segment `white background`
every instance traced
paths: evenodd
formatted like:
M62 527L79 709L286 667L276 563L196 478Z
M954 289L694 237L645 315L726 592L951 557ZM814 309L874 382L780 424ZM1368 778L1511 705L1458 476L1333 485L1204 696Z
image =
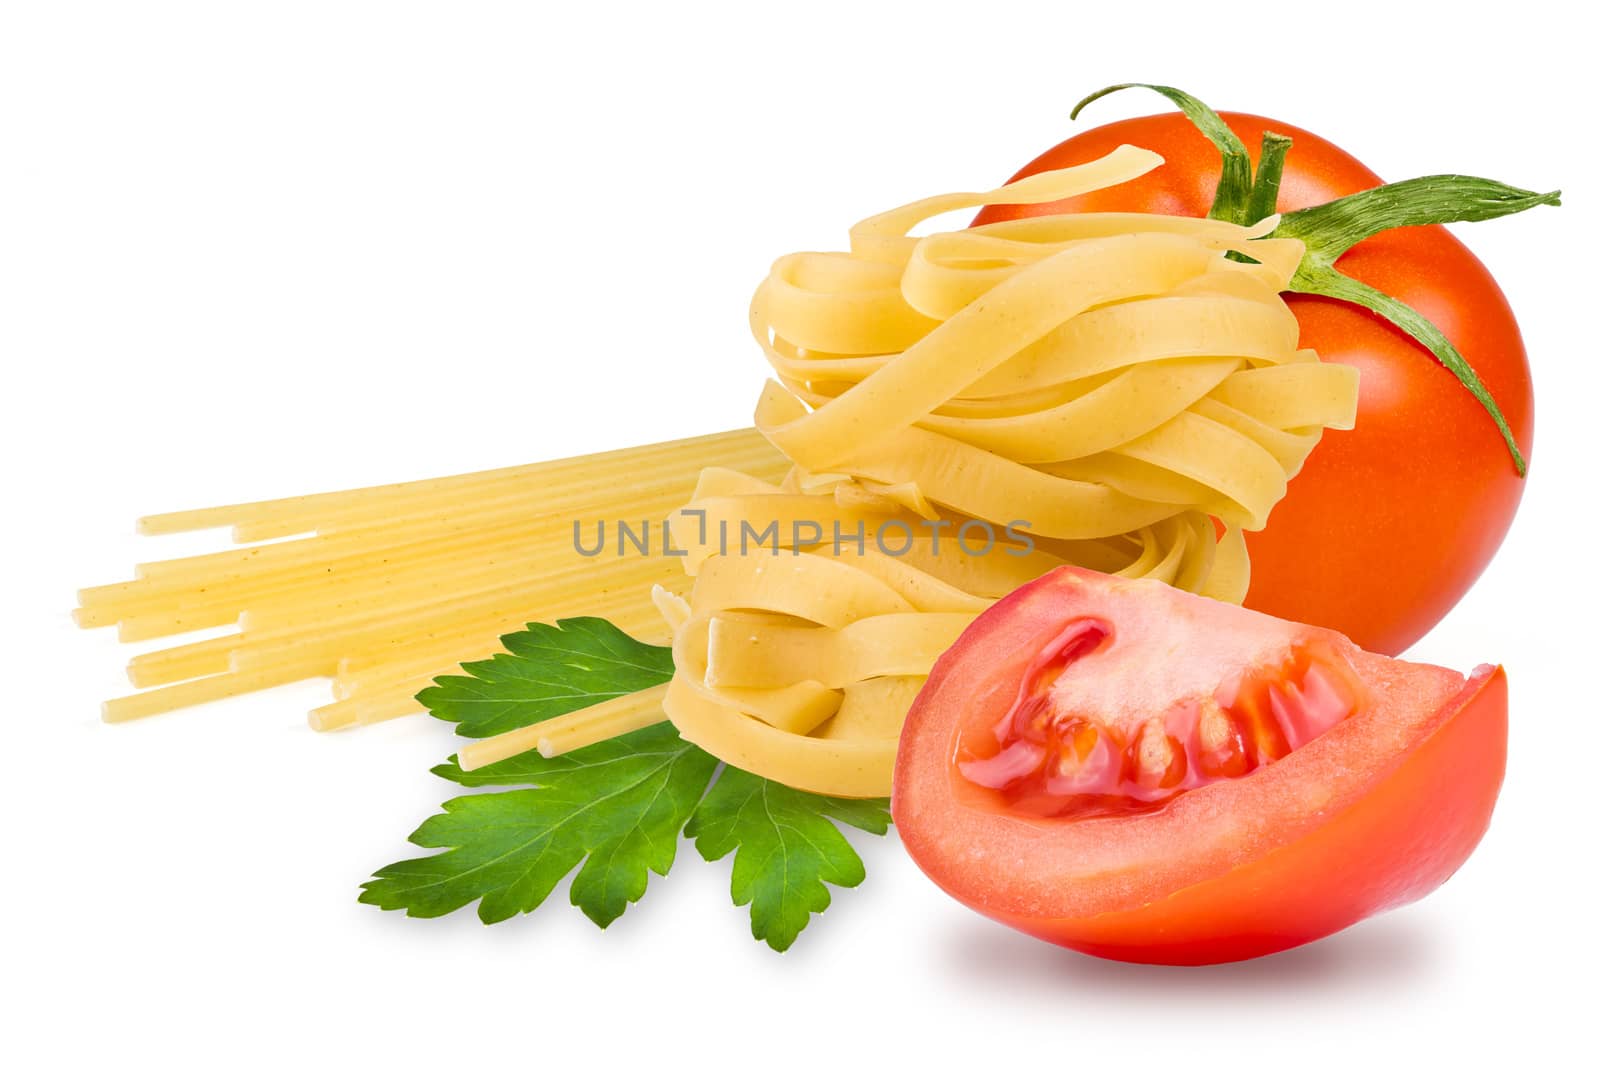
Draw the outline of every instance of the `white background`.
M1591 1035L1597 714L1593 683L1595 486L1594 183L1587 45L1560 5L1519 4L1511 20L1386 5L1157 5L863 4L728 5L7 3L0 29L0 387L6 492L4 947L6 1042L35 1064L90 1054L183 1063L294 1057L312 1062L612 1062L631 1054L751 1062L852 1062L871 1053L1008 1062L1316 1062L1450 1051L1578 1052ZM989 924L942 896L889 840L865 839L868 883L847 893L781 958L754 942L727 896L728 862L709 866L683 845L674 874L604 934L556 897L535 915L484 929L470 912L424 923L355 904L356 885L376 867L413 852L403 839L450 791L425 770L453 747L446 726L420 717L338 737L312 735L302 716L326 691L312 684L112 729L97 723L98 701L122 692L123 647L66 621L75 586L123 579L134 561L181 553L212 541L141 542L128 531L137 513L478 469L745 424L764 371L743 326L747 294L775 255L801 247L836 247L853 219L924 193L992 185L1071 129L1067 109L1086 90L1128 79L1159 80L1322 132L1392 178L1454 169L1567 192L1568 206L1464 230L1517 307L1535 367L1540 411L1532 477L1519 523L1488 576L1413 654L1461 668L1500 659L1513 679L1512 764L1492 830L1463 872L1426 901L1276 959L1199 971L1137 968L1082 959ZM1130 94L1097 104L1090 121L1160 109L1157 98Z

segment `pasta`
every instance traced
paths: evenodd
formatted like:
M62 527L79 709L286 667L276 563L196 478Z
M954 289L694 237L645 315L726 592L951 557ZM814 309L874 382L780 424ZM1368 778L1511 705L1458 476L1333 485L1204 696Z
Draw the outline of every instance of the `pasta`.
M936 197L871 218L852 229L850 253L802 253L780 258L752 300L751 329L776 375L757 402L756 426L796 467L778 484L708 470L690 502L668 519L695 583L684 596L656 595L672 628L675 669L660 710L684 736L729 763L804 790L860 797L886 794L901 720L934 661L993 599L1062 562L1155 579L1226 600L1241 600L1249 581L1242 531L1260 528L1325 428L1352 425L1357 376L1297 348L1297 323L1280 296L1303 251L1296 242L1264 238L1272 222L1248 229L1212 220L1107 214L1034 218L914 239L908 230L935 214L989 203L1049 201L1146 172L1158 159L1125 147L1088 166L1046 173L990 193ZM529 729L519 743L554 751L601 735L614 710L602 706ZM891 546L862 531L892 525L906 534ZM1027 553L995 536L1025 524ZM468 748L474 762L516 749ZM972 528L984 535L979 551L958 540ZM752 549L745 530L773 530Z
M154 516L140 521L145 533L171 533L229 525L239 541L298 538L139 566L136 580L80 590L76 620L83 626L117 626L122 640L136 641L234 625L238 632L134 656L128 677L142 692L106 702L104 718L118 722L309 678L330 677L336 699L309 712L313 728L332 729L374 722L422 710L413 697L434 676L498 651L498 636L533 619L598 613L647 638L664 639L669 633L649 599L651 584L687 588L676 560L610 553L588 560L574 551L574 525L657 516L689 495L706 465L726 465L769 477L780 477L791 465L753 431L738 431L596 455L451 477Z
M1140 176L1161 159L1127 145L1090 164L1036 175L992 192L931 197L869 218L851 229L849 252L798 253L779 258L751 300L750 327L774 374L756 403L755 429L476 474L150 517L140 527L151 534L231 524L238 541L293 539L139 567L137 580L82 591L79 623L117 626L126 641L236 623L239 632L134 657L129 677L147 691L106 703L107 719L124 719L308 677L333 678L335 699L310 714L319 730L380 721L418 708L411 696L435 674L496 651L498 634L532 619L596 613L643 637L671 639L675 671L672 682L467 746L460 761L470 769L535 747L551 756L669 718L684 737L733 765L804 790L848 796L885 796L901 721L935 660L993 600L1064 562L1158 581L1237 603L1250 581L1243 531L1260 529L1324 430L1353 425L1357 374L1298 347L1298 324L1280 296L1304 251L1297 241L1269 237L1274 219L1246 228L1215 220L1136 214L1053 215L914 237L910 230L936 215L993 203L1046 203ZM574 525L663 514L675 553L583 555L567 537Z

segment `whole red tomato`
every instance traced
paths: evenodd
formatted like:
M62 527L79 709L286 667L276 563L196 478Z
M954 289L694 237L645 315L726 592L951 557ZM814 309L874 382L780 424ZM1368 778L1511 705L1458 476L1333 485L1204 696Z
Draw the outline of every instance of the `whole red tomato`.
M1254 572L1246 605L1261 611L1345 632L1364 648L1390 655L1403 651L1435 625L1468 590L1497 550L1520 502L1524 483L1488 414L1449 371L1407 334L1365 309L1320 297L1285 294L1301 325L1301 343L1328 360L1357 366L1361 373L1357 426L1352 432L1327 432L1272 513L1266 529L1247 535ZM1441 226L1382 232L1354 246L1337 261L1338 270L1410 304L1451 339L1494 396L1525 456L1531 449L1533 405L1529 366L1518 327L1505 297L1481 262ZM1013 177L1085 162L1127 142L1162 154L1166 165L1130 183L1053 204L986 208L978 223L1054 212L1135 211L1204 216L1210 208L1219 177L1219 152L1184 116L1176 113L1125 120L1091 129L1045 152ZM1286 212L1327 202L1383 183L1378 176L1346 152L1309 131L1258 116L1224 112L1222 117L1254 154L1265 130L1292 136L1277 206Z

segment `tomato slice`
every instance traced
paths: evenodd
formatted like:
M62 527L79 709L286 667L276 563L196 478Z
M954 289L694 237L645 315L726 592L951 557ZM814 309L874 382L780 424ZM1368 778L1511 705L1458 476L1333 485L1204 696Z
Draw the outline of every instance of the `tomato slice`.
M984 613L939 661L906 719L895 769L893 810L902 840L918 865L951 895L988 916L1041 938L1092 954L1137 962L1199 964L1244 959L1300 945L1430 892L1461 866L1487 828L1505 765L1506 683L1501 669L1482 666L1471 675L1366 653L1337 633L1187 594L1164 585L1063 567L1023 587Z

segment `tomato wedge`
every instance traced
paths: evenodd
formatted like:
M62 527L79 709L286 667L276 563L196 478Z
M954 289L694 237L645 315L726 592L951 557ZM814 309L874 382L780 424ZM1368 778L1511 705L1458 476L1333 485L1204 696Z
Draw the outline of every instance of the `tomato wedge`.
M1432 891L1462 864L1486 831L1505 768L1507 689L1502 669L1484 665L1465 678L1456 671L1368 654L1338 633L1194 596L1155 582L1063 567L1027 584L986 611L939 661L907 717L898 751L892 805L899 833L914 861L948 893L987 916L1041 938L1093 955L1146 963L1203 964L1244 959L1298 946Z

